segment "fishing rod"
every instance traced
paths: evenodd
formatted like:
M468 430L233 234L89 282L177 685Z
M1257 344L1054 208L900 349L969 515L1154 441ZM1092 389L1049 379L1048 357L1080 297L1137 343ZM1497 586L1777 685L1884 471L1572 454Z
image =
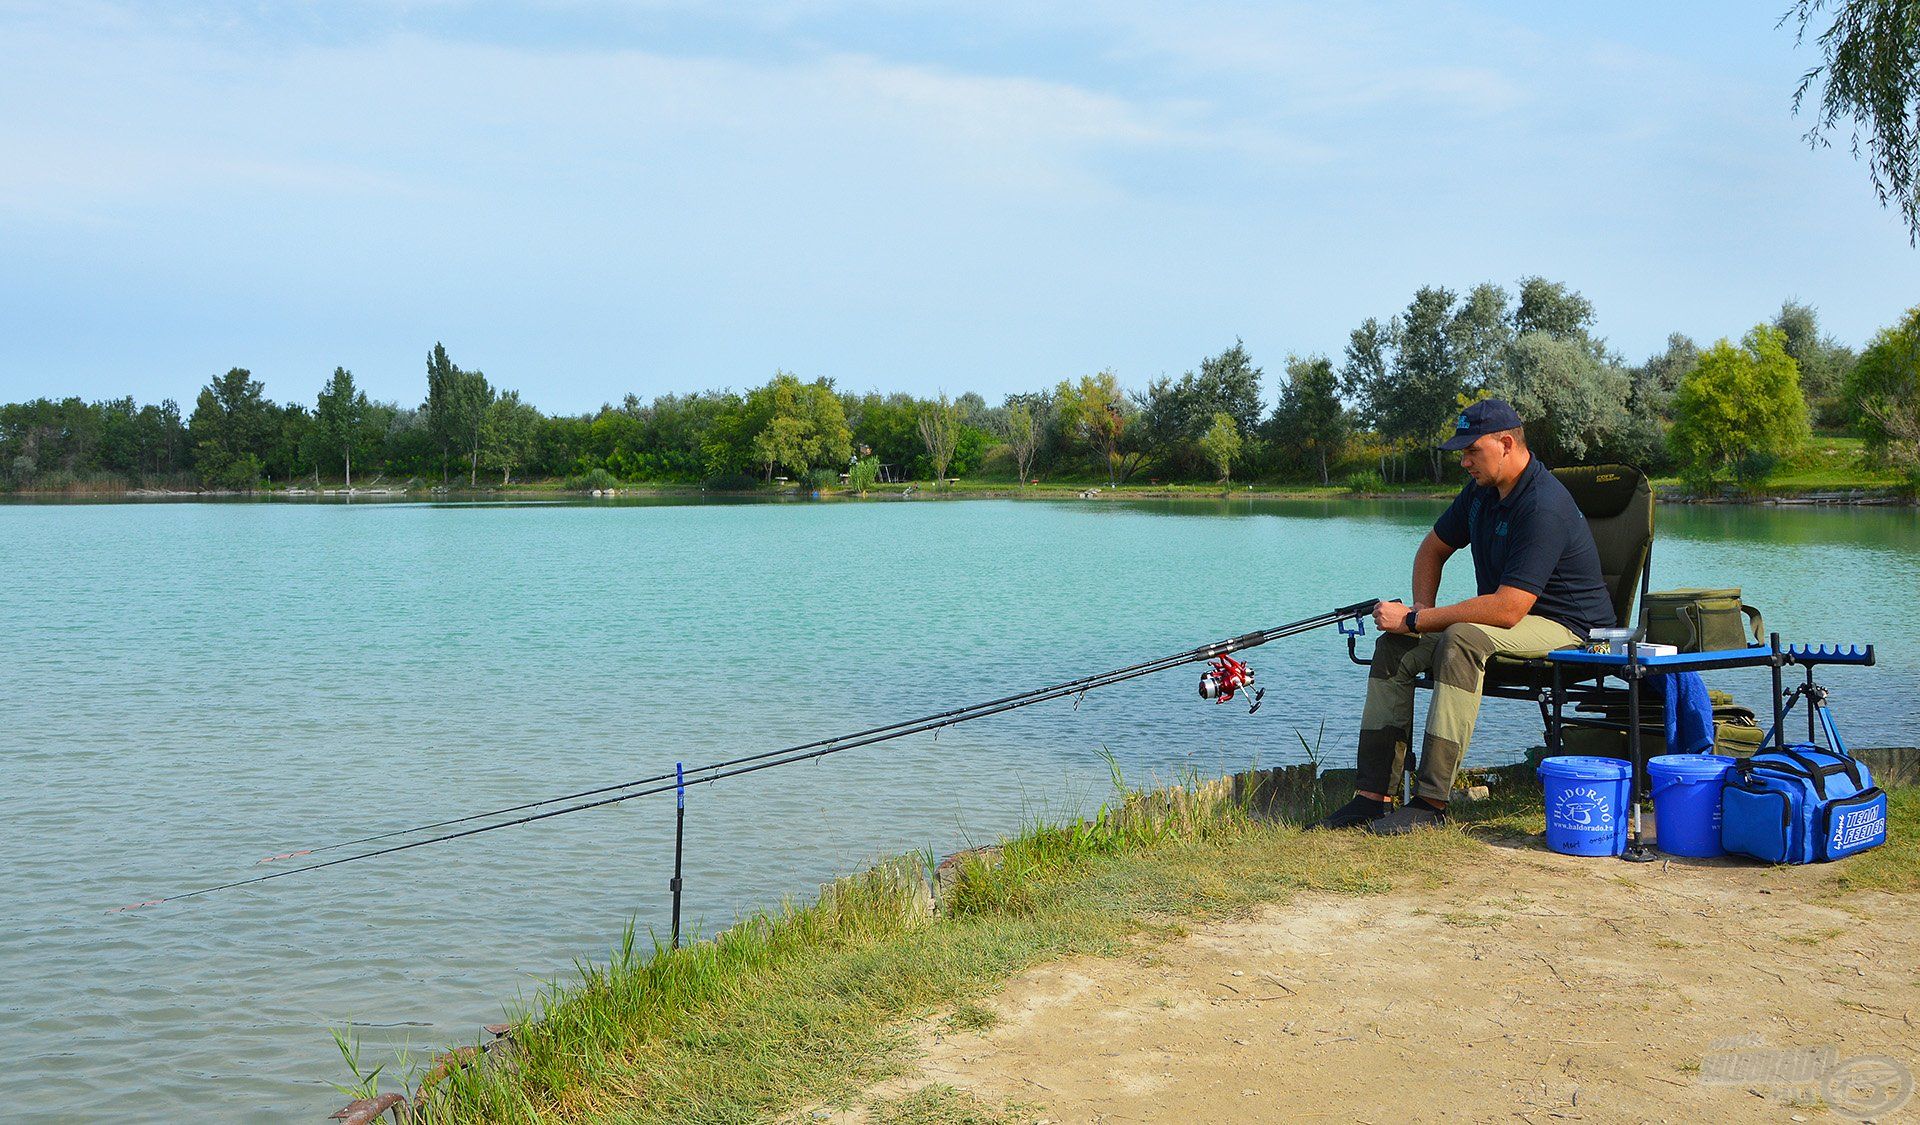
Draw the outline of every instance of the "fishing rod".
M1367 600L1261 631L1256 631L1126 667L951 710L849 734L599 788L381 834L278 857L287 858L391 838L591 796L600 797L556 809L239 880L117 908L127 910L186 899L557 817L682 788L686 784L705 784L917 734L1088 691L1204 660L1215 662L1201 680L1201 697L1224 703L1253 682L1253 673L1229 654L1315 629L1359 620L1371 613L1378 601Z
M1369 600L1270 629L1047 687L1033 689L937 713L686 769L683 775L697 782L710 773L768 759L896 731L903 733L940 718L961 721L975 712L1022 700L1038 701L1038 697L1089 690L1105 677L1147 669L1158 670L1184 663L1211 659L1297 633L1371 613L1375 602ZM666 772L428 823L265 857L258 864L305 857L547 806L674 780L676 772ZM1229 701L1239 686L1236 674L1245 675L1244 666L1234 662L1235 670L1222 676L1216 669L1203 678L1202 697Z

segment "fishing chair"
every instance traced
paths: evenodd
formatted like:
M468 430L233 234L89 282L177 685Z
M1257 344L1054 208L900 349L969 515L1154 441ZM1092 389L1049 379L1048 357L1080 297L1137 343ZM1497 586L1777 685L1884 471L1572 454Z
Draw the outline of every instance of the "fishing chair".
M1642 470L1621 463L1553 469L1553 475L1566 487L1588 523L1598 549L1603 581L1609 591L1618 628L1631 628L1637 599L1643 602L1650 579L1651 550L1654 532L1654 496L1649 478ZM1564 717L1556 724L1551 704L1554 664L1542 653L1495 654L1488 663L1482 690L1483 699L1533 700L1539 708L1550 753L1558 752L1560 725L1577 722ZM1625 699L1625 689L1605 687L1601 669L1561 664L1563 702L1571 708L1602 710ZM1372 662L1357 655L1355 637L1347 638L1350 660L1365 667ZM1408 775L1416 771L1415 750L1409 746L1403 769ZM1609 727L1617 724L1582 718L1576 725ZM1432 689L1431 673L1417 679L1416 687Z

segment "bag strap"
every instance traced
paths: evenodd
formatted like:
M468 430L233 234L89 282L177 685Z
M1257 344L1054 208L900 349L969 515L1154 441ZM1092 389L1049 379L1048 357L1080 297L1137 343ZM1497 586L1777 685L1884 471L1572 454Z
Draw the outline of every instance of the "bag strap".
M1753 635L1756 645L1765 643L1764 638L1765 634L1763 617L1759 608L1742 603L1740 607L1742 612L1750 618Z
M1836 760L1828 764L1818 763L1810 756L1791 748L1782 748L1764 752L1788 758L1801 768L1795 769L1778 763L1762 761L1754 764L1754 768L1765 769L1807 779L1812 782L1818 796L1823 801L1828 799L1825 778L1846 773L1856 789L1862 788L1857 762L1843 754L1831 754ZM1832 753L1815 748L1817 753Z
M1675 617L1687 630L1687 640L1679 648L1680 652L1696 652L1700 650L1701 634L1696 618L1699 608L1697 602L1685 602L1677 605L1675 609Z

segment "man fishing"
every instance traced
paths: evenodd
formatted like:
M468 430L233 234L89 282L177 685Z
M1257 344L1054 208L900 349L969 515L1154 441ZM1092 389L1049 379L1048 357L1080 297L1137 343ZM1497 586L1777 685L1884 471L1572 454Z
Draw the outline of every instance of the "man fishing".
M1411 606L1395 601L1379 603L1372 617L1381 634L1375 646L1359 737L1356 797L1312 827L1329 829L1365 826L1375 834L1396 835L1444 823L1456 771L1473 735L1487 662L1495 653L1538 653L1581 644L1592 630L1615 624L1592 533L1569 492L1528 450L1522 420L1509 402L1490 398L1467 407L1442 449L1457 452L1470 479L1425 537L1413 560ZM1389 813L1388 795L1411 742L1416 678L1431 671L1434 683L1418 765L1417 793L1411 802ZM1446 561L1462 547L1471 547L1478 595L1450 605L1435 605Z

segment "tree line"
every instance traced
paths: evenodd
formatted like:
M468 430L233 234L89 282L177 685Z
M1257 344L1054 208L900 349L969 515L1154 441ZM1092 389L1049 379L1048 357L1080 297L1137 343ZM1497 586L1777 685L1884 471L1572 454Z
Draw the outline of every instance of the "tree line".
M1874 459L1920 474L1920 307L1855 351L1822 332L1815 309L1793 300L1739 339L1703 347L1677 332L1659 353L1631 364L1596 333L1593 304L1564 284L1530 276L1514 286L1420 287L1402 311L1354 327L1340 356L1288 355L1270 396L1266 375L1239 341L1177 377L1161 376L1129 391L1111 368L989 403L979 394L854 393L783 371L748 391L710 390L626 399L588 413L548 415L480 372L459 367L439 343L427 353L425 398L417 406L372 400L343 366L322 381L312 402L274 403L248 369L234 368L203 385L189 414L174 401L44 399L0 405L0 482L19 490L153 485L248 490L266 483L405 481L467 487L543 478L596 487L645 482L744 487L781 477L819 484L897 479L1227 480L1404 482L1448 479L1453 461L1439 450L1461 406L1483 396L1508 398L1528 421L1532 445L1554 465L1613 458L1684 476L1697 486L1758 485L1818 429L1859 433Z

